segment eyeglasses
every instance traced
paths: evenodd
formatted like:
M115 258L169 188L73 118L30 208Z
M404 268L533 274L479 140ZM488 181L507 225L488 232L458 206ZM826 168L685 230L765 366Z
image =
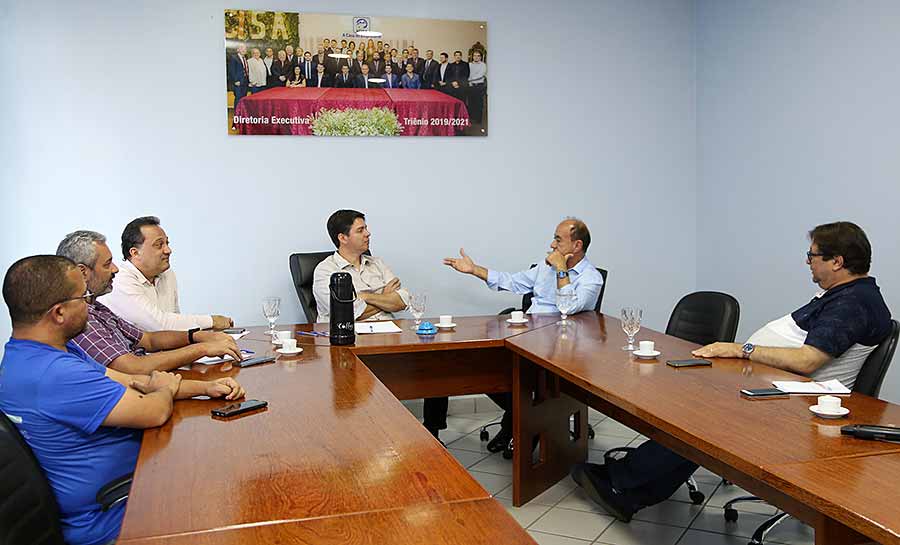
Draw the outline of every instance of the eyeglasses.
M807 262L811 262L812 258L815 257L822 257L824 261L826 261L832 259L833 257L828 254L822 253L815 253L808 251L806 253L806 258Z
M50 306L45 313L49 313L55 306L71 301L83 299L88 305L92 305L96 297L97 296L88 290L87 289L82 296L70 297L57 302Z

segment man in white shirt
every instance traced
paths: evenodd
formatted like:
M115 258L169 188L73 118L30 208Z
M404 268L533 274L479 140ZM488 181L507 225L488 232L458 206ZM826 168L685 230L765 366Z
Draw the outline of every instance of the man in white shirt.
M251 57L248 61L250 92L253 93L259 92L265 89L267 84L267 69L265 63L260 55L260 50L254 47L251 52Z
M363 213L353 210L338 210L330 216L327 222L327 229L330 237L337 248L336 252L324 260L316 267L313 277L313 292L316 302L319 322L328 322L330 315L330 278L334 272L346 272L351 275L358 298L354 301L354 315L356 320L391 320L394 313L407 309L410 296L408 291L402 287L399 279L380 258L368 255L370 236ZM437 438L440 430L446 428L447 398L431 398L425 400L423 425Z
M226 329L234 324L229 317L218 315L189 315L180 313L175 273L170 268L171 249L165 231L161 228L159 219L152 216L136 218L126 226L122 235L122 246L124 261L115 278L112 293L101 297L100 301L117 315L146 331L205 329Z
M401 287L401 282L381 258L366 255L369 250L370 234L367 227L364 214L353 210L338 210L328 219L327 226L329 235L337 248L336 252L321 262L315 269L313 279L313 292L316 300L319 322L328 322L330 315L330 277L334 272L350 272L358 297L354 303L354 316L356 320L389 320L393 318L393 313L404 310L408 307L409 295L407 290Z

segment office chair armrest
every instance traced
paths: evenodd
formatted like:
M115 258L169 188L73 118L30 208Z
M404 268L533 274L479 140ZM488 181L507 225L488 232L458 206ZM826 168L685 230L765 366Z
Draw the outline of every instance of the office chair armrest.
M101 487L96 496L96 501L100 504L103 511L107 511L118 503L127 499L133 479L133 473L129 473L114 480Z
M499 315L509 314L517 310L515 307L509 307L500 311L498 314Z

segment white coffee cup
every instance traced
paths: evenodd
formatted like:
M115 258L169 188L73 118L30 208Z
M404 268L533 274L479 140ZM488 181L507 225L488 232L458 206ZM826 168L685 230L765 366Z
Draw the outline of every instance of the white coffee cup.
M639 352L646 354L654 352L655 348L655 343L652 341L639 341Z
M297 340L293 338L282 339L282 348L284 351L291 352L295 351L297 348Z
M447 326L453 323L452 316L453 315L440 315L439 318L439 324L443 326Z
M293 332L291 331L276 331L275 334L277 340L282 342L286 340L294 338L293 337Z
M840 410L841 406L841 400L839 397L828 395L824 395L817 398L818 405L821 410L828 412L836 412Z
M511 314L511 320L519 322L524 320L524 312L522 311L513 311Z

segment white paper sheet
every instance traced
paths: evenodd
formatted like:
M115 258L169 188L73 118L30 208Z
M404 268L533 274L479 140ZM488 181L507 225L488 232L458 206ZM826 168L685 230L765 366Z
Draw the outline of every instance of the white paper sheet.
M403 330L391 321L377 321L375 322L359 322L355 323L355 330L356 334L385 333L401 333Z
M825 395L830 394L834 395L849 394L852 392L836 379L823 382L778 381L773 381L773 385L777 388L790 394L813 395Z

